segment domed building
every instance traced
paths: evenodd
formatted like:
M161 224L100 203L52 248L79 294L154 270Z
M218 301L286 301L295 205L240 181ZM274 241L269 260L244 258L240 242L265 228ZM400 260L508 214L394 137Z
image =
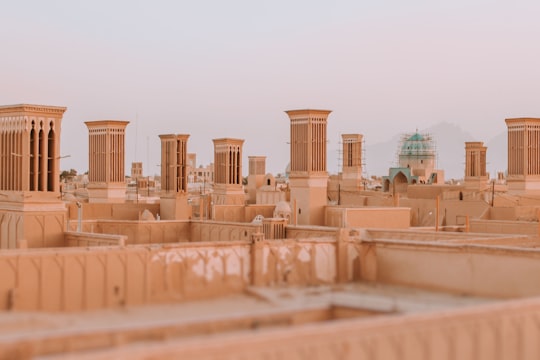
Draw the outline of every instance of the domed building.
M444 176L442 170L436 170L436 163L437 155L435 143L433 137L427 133L421 133L417 132L403 135L398 148L398 166L389 169L389 175L383 177L383 191L390 191L403 193L407 191L407 186L413 184L432 184L444 182Z
M409 168L412 176L416 178L419 183L427 183L429 179L428 178L433 172L436 167L436 148L432 136L428 134L421 134L416 132L413 134L408 134L403 137L400 145L398 157L398 166L402 168Z

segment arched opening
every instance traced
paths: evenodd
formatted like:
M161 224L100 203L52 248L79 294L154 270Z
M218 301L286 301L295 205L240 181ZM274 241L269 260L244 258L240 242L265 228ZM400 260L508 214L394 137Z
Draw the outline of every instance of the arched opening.
M38 137L38 155L36 160L38 164L37 169L38 169L37 174L37 190L39 191L43 191L45 190L43 182L43 174L45 169L44 168L43 155L45 147L45 143L46 143L44 131L40 129Z
M400 172L395 175L393 182L394 189L396 193L405 193L407 190L408 183L408 179L407 178L403 172Z
M390 181L389 179L385 179L383 183L383 190L384 192L388 192L390 189Z
M30 132L29 155L30 153L29 162L29 177L30 175L29 184L29 190L32 191L38 190L36 189L35 176L35 165L36 165L35 161L37 161L34 150L36 141L35 143L36 132L34 128L35 123L33 121L32 124L32 128Z
M55 152L55 140L54 131L52 128L52 122L51 125L51 129L49 130L47 142L47 152L48 156L47 161L47 191L54 191L55 180L55 173L57 172L55 167L57 155Z
M271 184L271 180L269 179L267 179L267 185L270 186Z

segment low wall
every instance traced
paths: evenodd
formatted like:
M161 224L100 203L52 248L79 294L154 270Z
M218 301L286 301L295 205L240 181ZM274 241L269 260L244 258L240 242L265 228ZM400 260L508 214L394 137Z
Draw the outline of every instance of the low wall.
M92 232L107 234L123 235L127 236L127 244L154 244L169 243L190 242L190 221L185 220L175 221L167 221L163 220L159 221L125 221L101 220L95 222L92 227Z
M194 221L196 220L190 222L190 241L194 242L207 241L232 241L237 240L250 241L254 233L262 233L262 224L240 223L234 222L226 223L228 222L206 221Z
M540 295L540 283L536 277L530 275L540 273L540 250L476 245L433 244L427 243L384 240L377 240L370 243L374 248L372 255L372 260L376 265L373 281L442 291L466 295L485 297L504 298L535 296ZM361 243L368 244L369 240Z
M131 305L137 305L212 297L242 291L250 283L250 244L245 242L178 244L174 246L146 246L78 248L42 250L16 250L0 253L0 272L2 280L0 284L0 310L49 311L77 311Z
M533 236L538 236L540 233L539 222L510 221L494 220L480 220L474 219L470 221L470 231L473 232L489 233L500 234L519 234Z
M540 298L525 300L511 301L479 307L471 307L446 311L406 315L397 317L383 316L368 321L356 319L314 324L263 331L239 332L213 336L213 342L206 338L176 339L169 335L166 342L148 343L143 347L135 345L117 348L111 340L110 349L102 352L77 353L79 359L105 360L113 357L136 359L161 358L166 359L183 358L206 360L219 358L224 360L243 359L261 360L274 359L302 360L309 359L355 359L388 360L448 359L473 360L512 359L540 359L539 337Z
M192 220L190 221L178 220L164 221L166 220L152 221L123 221L100 220L96 221L82 221L82 231L92 233L123 235L127 236L126 244L153 244L208 241L222 241L241 240L250 241L253 234L262 232L262 224ZM77 230L77 222L71 221L68 226L68 230L74 232Z
M315 238L331 236L335 236L339 228L324 227L310 226L294 225L290 225L286 227L286 238L290 239L309 238Z
M65 247L78 247L101 246L125 246L127 238L127 236L121 235L117 235L97 234L93 233L73 232L65 232L64 235Z
M82 207L81 215L83 220L91 219L104 220L108 219L115 220L138 220L140 214L145 210L149 210L156 218L160 211L160 207L159 203L155 204L141 203L81 203ZM66 204L68 211L68 219L74 221L78 219L79 210L75 202Z
M254 285L261 286L292 285L300 285L307 286L311 285L332 284L337 281L337 261L336 242L335 238L321 238L317 239L293 240L274 240L257 242L252 249L253 273L255 274Z
M251 222L257 215L261 215L266 218L269 217L269 218L273 217L273 214L275 207L274 203L270 205L215 205L214 208L213 220L217 221L234 222Z
M359 207L355 208L327 206L325 210L325 220L327 226L334 227L386 228L395 229L404 229L409 228L410 222L410 209L401 207Z

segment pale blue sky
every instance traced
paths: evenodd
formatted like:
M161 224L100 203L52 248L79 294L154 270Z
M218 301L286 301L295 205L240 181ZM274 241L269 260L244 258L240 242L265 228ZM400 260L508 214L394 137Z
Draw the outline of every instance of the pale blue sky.
M83 121L106 119L129 120L126 151L127 172L132 160L144 161L145 173L159 172L159 133L190 133L188 151L198 153L199 163L206 164L213 160L212 138L225 137L245 138L244 155L267 155L267 172L282 172L288 161L289 124L284 110L309 107L331 109L328 128L328 169L336 173L340 133L363 133L367 144L383 141L398 133L415 131L445 120L467 129L478 141L485 141L505 130L504 117L540 116L540 21L540 1L238 1L27 1L8 1L0 6L0 104L32 103L67 106L62 132L62 153L72 157L62 160L62 167L87 171L87 131ZM456 144L456 151L463 151L463 144Z

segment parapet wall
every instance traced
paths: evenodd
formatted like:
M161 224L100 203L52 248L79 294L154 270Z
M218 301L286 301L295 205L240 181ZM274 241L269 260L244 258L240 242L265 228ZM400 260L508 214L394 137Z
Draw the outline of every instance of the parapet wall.
M493 220L481 220L475 219L470 221L470 230L473 232L477 232L497 234L520 234L532 236L536 236L540 235L540 226L538 222L513 221Z
M540 250L477 245L451 244L385 240L377 240L373 242L372 263L376 264L371 281L402 285L472 296L503 298L534 296L540 296L540 284L537 278L531 274L540 273Z
M262 360L273 359L303 360L312 358L321 359L417 360L422 359L458 359L462 360L497 359L540 359L539 337L540 299L535 298L467 308L449 310L445 312L413 314L396 317L384 316L368 321L357 319L276 329L269 331L238 332L215 337L212 342L199 339L185 340L171 340L141 347L116 348L103 354L102 359L112 356L131 359L135 354L140 358L175 358L212 359L217 358ZM81 354L80 359L95 359L95 353Z
M110 219L111 220L138 220L141 213L145 210L149 210L156 218L160 211L160 204L140 203L81 203L82 209L81 215L83 220L91 219L102 220ZM72 202L65 205L68 207L68 220L75 221L78 219L79 211L77 204Z
M304 241L263 241L253 244L247 241L232 241L200 242L164 245L105 246L81 248L65 248L9 251L0 253L0 310L49 311L76 311L125 306L182 301L221 296L243 291L251 284L268 285L310 285L335 283L337 276L336 242L334 238ZM85 234L69 234L70 239L91 242L104 237L99 235ZM351 261L344 257L343 262Z
M0 310L53 311L76 311L123 306L187 300L222 295L243 290L249 282L250 258L250 244L245 242L228 242L223 244L215 243L181 244L173 247L149 246L77 248L45 250L12 251L0 254L0 273L2 277L0 284Z
M266 218L272 218L275 207L272 203L271 205L214 205L214 209L213 220L219 221L232 222L251 222L257 215L261 215Z
M127 238L127 236L121 235L96 234L94 233L72 232L65 232L64 235L65 247L79 247L102 246L125 246Z

